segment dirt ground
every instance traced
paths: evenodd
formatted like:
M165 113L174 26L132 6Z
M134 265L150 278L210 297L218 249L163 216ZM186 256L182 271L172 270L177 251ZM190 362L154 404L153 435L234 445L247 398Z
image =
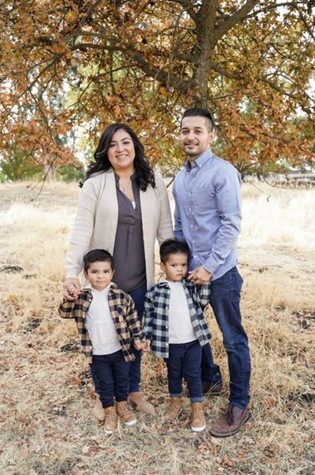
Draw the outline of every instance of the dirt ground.
M209 322L213 335L212 344L216 359L222 368L224 379L224 393L219 397L206 399L207 430L199 434L192 433L188 427L189 401L185 401L184 411L177 424L170 427L163 424L163 416L167 401L166 373L164 363L146 354L143 363L143 392L156 408L156 418L137 413L138 423L134 428L120 428L116 436L108 437L92 415L94 392L84 358L80 355L75 325L60 319L56 311L60 296L65 249L76 206L77 189L72 186L49 185L41 191L32 184L0 185L0 322L2 330L0 340L0 473L4 475L281 475L313 475L315 468L315 360L314 350L315 318L314 292L315 256L309 251L298 249L288 243L261 243L258 236L241 236L239 242L239 267L244 279L242 306L245 327L249 335L253 368L251 387L251 419L236 436L224 439L211 438L208 428L225 407L228 396L228 370L221 337L212 314L208 313ZM270 221L266 226L277 225Z

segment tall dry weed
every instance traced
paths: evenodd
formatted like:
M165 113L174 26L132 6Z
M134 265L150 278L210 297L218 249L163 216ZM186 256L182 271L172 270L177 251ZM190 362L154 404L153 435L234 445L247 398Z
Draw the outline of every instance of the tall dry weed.
M252 418L236 436L225 439L214 439L207 430L199 435L189 431L189 402L185 401L184 410L179 422L172 427L163 426L163 416L167 401L167 384L165 363L147 354L143 361L143 391L156 408L156 418L137 413L138 423L134 428L120 428L116 435L108 438L92 416L93 389L84 357L78 353L78 338L75 322L60 320L56 309L61 295L66 247L74 216L79 188L75 185L49 184L35 201L32 184L0 185L1 200L0 217L0 289L1 295L0 386L0 472L6 475L185 475L205 474L224 475L312 475L315 467L314 386L314 324L315 320L314 293L315 260L314 255L314 192L310 190L280 190L263 186L243 185L243 226L239 242L240 270L244 278L242 308L244 323L249 336L253 368L251 384L252 403ZM207 313L212 333L212 344L216 361L221 365L224 378L224 393L220 398L206 398L205 405L208 428L226 405L228 394L228 368L221 335L210 308Z

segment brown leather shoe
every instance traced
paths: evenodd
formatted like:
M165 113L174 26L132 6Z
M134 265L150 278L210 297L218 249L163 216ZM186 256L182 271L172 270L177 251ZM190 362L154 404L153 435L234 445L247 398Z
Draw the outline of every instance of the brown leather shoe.
M203 390L203 394L206 395L206 394L211 396L220 395L223 391L223 385L222 381L218 381L220 382L203 382L202 384Z
M235 434L239 431L241 427L250 417L250 412L248 408L242 409L234 405L230 404L225 414L220 417L213 425L210 430L210 434L215 437L225 437L230 436Z

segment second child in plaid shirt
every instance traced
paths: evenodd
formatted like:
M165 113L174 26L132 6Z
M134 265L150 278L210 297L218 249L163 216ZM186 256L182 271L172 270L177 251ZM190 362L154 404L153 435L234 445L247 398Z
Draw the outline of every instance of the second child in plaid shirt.
M168 239L162 243L160 250L161 268L165 273L166 279L151 287L145 296L144 313L145 320L144 331L146 343L144 350L163 358L167 364L170 401L165 420L175 421L181 412L183 388L182 379L186 379L191 403L191 430L198 432L204 430L206 426L203 405L203 391L201 379L201 347L209 342L211 336L202 310L209 303L209 286L201 286L185 279L188 268L189 248L185 243L172 239Z
M113 264L113 259L110 253L102 249L96 249L88 252L84 258L84 274L91 287L83 289L75 301L64 301L60 304L59 311L62 318L75 318L81 339L82 348L90 364L92 376L105 412L105 418L104 429L107 434L111 434L117 427L117 416L121 417L126 426L130 426L136 424L136 419L127 406L127 401L129 389L129 376L130 362L135 359L131 344L131 338L136 349L143 349L143 337L134 302L128 294L117 288L112 279L114 273Z

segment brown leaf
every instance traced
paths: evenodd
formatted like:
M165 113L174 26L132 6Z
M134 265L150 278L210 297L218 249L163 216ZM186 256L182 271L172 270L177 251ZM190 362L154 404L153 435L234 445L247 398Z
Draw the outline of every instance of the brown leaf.
M229 467L232 467L236 464L225 454L222 458L222 460L221 458L223 464Z

